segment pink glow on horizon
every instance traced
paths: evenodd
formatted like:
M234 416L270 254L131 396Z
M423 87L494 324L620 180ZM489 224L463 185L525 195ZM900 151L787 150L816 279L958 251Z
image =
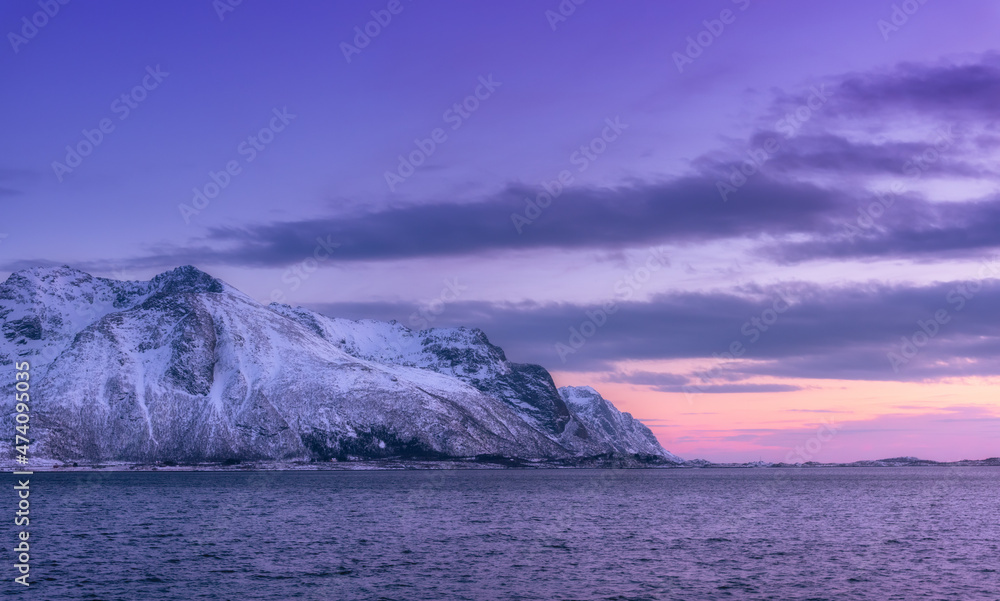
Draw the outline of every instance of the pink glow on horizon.
M800 386L801 390L776 393L720 393L689 395L681 392L663 392L647 386L601 381L607 374L595 373L553 372L557 385L591 385L619 408L644 422L667 450L687 459L699 458L722 462L773 461L803 461L840 462L903 456L942 461L1000 457L1000 409L996 400L999 378L986 378L920 383L826 380L761 380L752 382Z

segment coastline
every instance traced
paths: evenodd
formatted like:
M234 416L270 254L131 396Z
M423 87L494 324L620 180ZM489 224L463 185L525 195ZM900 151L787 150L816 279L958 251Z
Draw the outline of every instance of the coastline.
M946 467L954 468L971 467L1000 467L1000 456L986 459L942 462L912 458L899 458L876 460L867 460L845 463L824 463L812 462L797 464L758 462L740 463L717 463L694 459L682 463L629 461L621 458L597 460L589 457L574 463L551 461L510 459L492 461L472 458L429 460L387 459L326 462L292 461L265 461L230 463L209 462L201 463L136 463L132 462L68 463L51 462L29 467L3 463L0 468L8 471L21 470L35 473L98 472L221 472L336 471L429 471L452 470L566 470L605 469L628 470L766 469L879 468Z

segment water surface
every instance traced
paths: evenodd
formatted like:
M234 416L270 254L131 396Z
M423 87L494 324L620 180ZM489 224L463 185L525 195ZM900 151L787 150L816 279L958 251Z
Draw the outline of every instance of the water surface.
M197 473L181 472L36 474L32 480L32 587L7 584L4 594L30 599L216 600L488 599L664 599L690 601L724 599L837 600L1000 599L1000 468L833 468L809 469L607 470Z

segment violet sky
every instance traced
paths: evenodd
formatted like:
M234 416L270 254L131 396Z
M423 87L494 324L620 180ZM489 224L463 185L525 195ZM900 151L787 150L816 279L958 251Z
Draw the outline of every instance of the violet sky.
M849 460L906 454L941 460L999 456L1000 312L1000 197L998 193L1000 54L996 50L1000 5L986 0L816 3L751 0L675 3L646 1L366 2L340 3L207 0L154 3L9 1L0 5L0 92L5 126L0 155L0 277L32 265L69 264L101 276L140 280L181 264L195 264L263 302L277 300L345 317L396 319L412 327L479 326L516 361L541 363L563 384L590 384L649 425L668 449L683 456L723 460Z

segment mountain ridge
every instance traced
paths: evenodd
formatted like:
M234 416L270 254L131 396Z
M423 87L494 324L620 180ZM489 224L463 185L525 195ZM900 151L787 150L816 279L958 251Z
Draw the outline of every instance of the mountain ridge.
M190 265L168 270L143 283L95 277L67 266L19 270L0 285L0 365L26 358L33 362L32 426L35 457L56 462L322 461L400 457L440 459L481 456L566 462L596 456L625 458L638 463L678 463L682 460L663 449L646 427L596 394L570 407L544 367L514 363L477 328L437 328L415 331L396 323L333 318L298 307L261 304L222 281ZM0 419L13 426L12 412ZM9 445L0 455L11 458Z

